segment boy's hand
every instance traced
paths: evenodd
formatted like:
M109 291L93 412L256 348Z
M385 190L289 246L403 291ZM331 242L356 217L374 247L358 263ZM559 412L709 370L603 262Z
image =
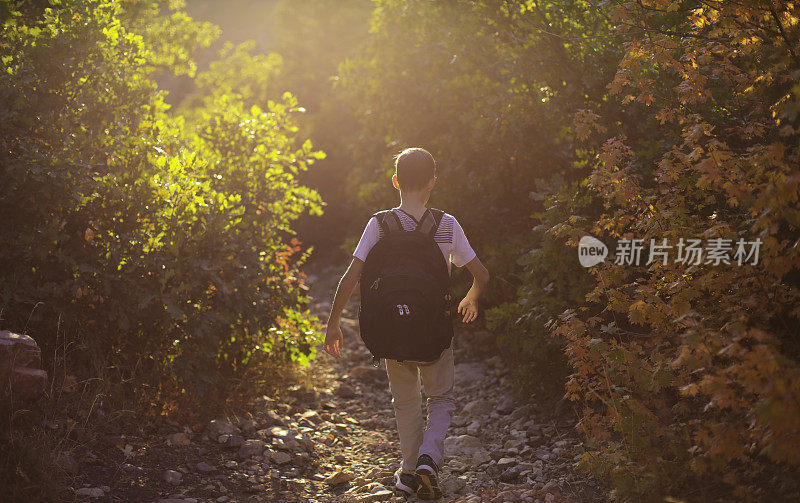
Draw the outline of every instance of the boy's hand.
M337 358L341 358L341 349L343 345L343 335L339 323L328 323L326 331L326 335L323 348L327 353Z
M477 318L478 312L478 304L476 299L469 295L468 295L459 303L458 310L457 308L458 313L463 314L463 322L468 323L472 321Z

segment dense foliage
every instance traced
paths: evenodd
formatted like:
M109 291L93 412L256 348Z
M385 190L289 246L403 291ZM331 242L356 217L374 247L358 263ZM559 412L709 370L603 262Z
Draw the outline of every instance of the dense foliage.
M589 109L578 115L586 137L605 138L605 130L617 134L604 140L597 161L587 180L592 194L604 203L601 215L584 218L580 212L553 233L574 242L587 232L603 240L639 238L672 245L669 260L644 264L651 245L644 248L641 267L613 262L592 269L595 287L587 297L589 311L575 306L558 319L555 332L569 339L567 354L574 370L566 392L584 408L581 428L595 448L583 461L613 478L621 496L680 494L689 487L706 498L723 483L743 499L763 498L795 479L800 461L795 445L800 441L800 374L798 336L800 265L797 246L800 235L800 155L798 133L800 60L797 55L799 5L792 4L713 2L690 6L687 2L621 2L608 12L625 38L624 53L608 91L622 104L639 104L649 111L638 135L627 136ZM679 239L701 239L703 256L698 260L679 261Z
M388 180L391 155L403 146L422 144L439 156L441 172L433 203L456 213L497 279L491 301L501 303L487 314L526 392L562 392L567 375L567 396L576 401L589 448L583 464L614 481L618 498L709 497L717 491L733 490L739 497L762 498L791 492L799 463L795 449L800 433L800 370L798 366L798 183L799 19L796 3L639 1L623 2L428 2L382 0L376 3L370 36L359 52L342 65L340 83L363 124L354 146L352 198L370 207L383 206L394 198ZM575 245L588 233L613 246L609 260L590 269L579 267ZM696 264L676 262L678 239L699 239L712 260ZM641 264L615 264L615 239L642 239ZM647 262L650 239L672 244L670 263ZM738 254L740 238L746 247L760 239L760 258Z
M256 42L226 42L200 63L193 58L219 36L218 27L190 19L177 2L53 2L3 2L0 198L0 290L3 327L28 331L51 348L59 347L58 334L78 334L96 361L154 381L167 369L184 382L211 384L216 375L243 367L255 350L304 360L312 351L300 267L307 256L291 229L300 227L330 258L340 246L347 254L371 211L397 203L390 181L392 156L406 146L426 146L438 160L439 178L431 203L456 215L494 278L486 299L486 322L516 374L521 394L569 398L580 415L587 448L582 465L613 482L617 500L781 499L798 490L800 423L800 255L800 151L800 5L795 2L519 0L440 1L414 0L279 0L233 9L227 3L197 0L229 26L251 27ZM579 264L576 246L588 234L611 246L605 262L586 269ZM700 239L698 263L677 260L680 240ZM192 83L168 99L155 82L168 81L167 74ZM642 240L640 261L623 263L625 240ZM303 139L310 137L330 155L317 169L304 171L322 155ZM667 245L668 260L649 260L652 242ZM302 185L315 186L330 205L320 220L320 195ZM758 261L748 253L760 242Z
M244 105L241 93L227 85L228 64L207 71L201 83L210 95L187 117L170 113L151 75L164 68L194 76L191 51L215 37L213 26L196 22L178 10L161 14L157 3L69 1L42 8L38 2L7 2L2 39L0 153L0 239L4 243L0 257L0 303L4 328L31 333L48 355L67 346L74 361L117 369L119 379L133 377L155 384L169 382L192 393L206 393L222 376L242 369L255 351L307 360L316 336L303 309L305 298L300 266L305 256L290 226L301 213L322 211L318 193L298 184L296 175L324 155L297 136L298 102L289 92L262 107Z

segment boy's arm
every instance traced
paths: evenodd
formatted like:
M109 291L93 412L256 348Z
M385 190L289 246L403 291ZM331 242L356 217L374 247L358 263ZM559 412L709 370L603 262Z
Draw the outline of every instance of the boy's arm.
M341 350L343 342L343 337L340 325L341 315L343 310L350 298L359 280L361 271L363 268L364 262L354 256L337 287L327 325L325 341L323 347L326 352L336 357L341 357Z
M465 265L473 276L473 283L470 289L458 306L458 312L464 315L462 322L468 323L474 320L478 314L478 299L488 283L490 276L488 271L477 257L477 256Z

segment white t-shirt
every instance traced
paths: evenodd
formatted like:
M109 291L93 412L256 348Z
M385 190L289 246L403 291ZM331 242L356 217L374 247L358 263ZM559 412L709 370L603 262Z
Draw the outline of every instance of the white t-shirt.
M459 267L468 263L476 256L467 239L462 228L454 216L444 213L434 238L442 252L448 267L448 272L451 272L451 263ZM353 256L365 262L369 252L382 236L383 231L374 216L368 221ZM398 208L392 208L399 218L404 230L410 231L416 229L417 223L413 217Z

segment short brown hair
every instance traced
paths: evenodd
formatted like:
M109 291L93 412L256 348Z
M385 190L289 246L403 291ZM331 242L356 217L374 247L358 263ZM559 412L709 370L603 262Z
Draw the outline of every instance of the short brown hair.
M436 164L432 155L426 149L416 147L414 148L407 148L395 156L395 169L399 185L404 190L414 191L424 188L427 183L435 176L435 170Z

